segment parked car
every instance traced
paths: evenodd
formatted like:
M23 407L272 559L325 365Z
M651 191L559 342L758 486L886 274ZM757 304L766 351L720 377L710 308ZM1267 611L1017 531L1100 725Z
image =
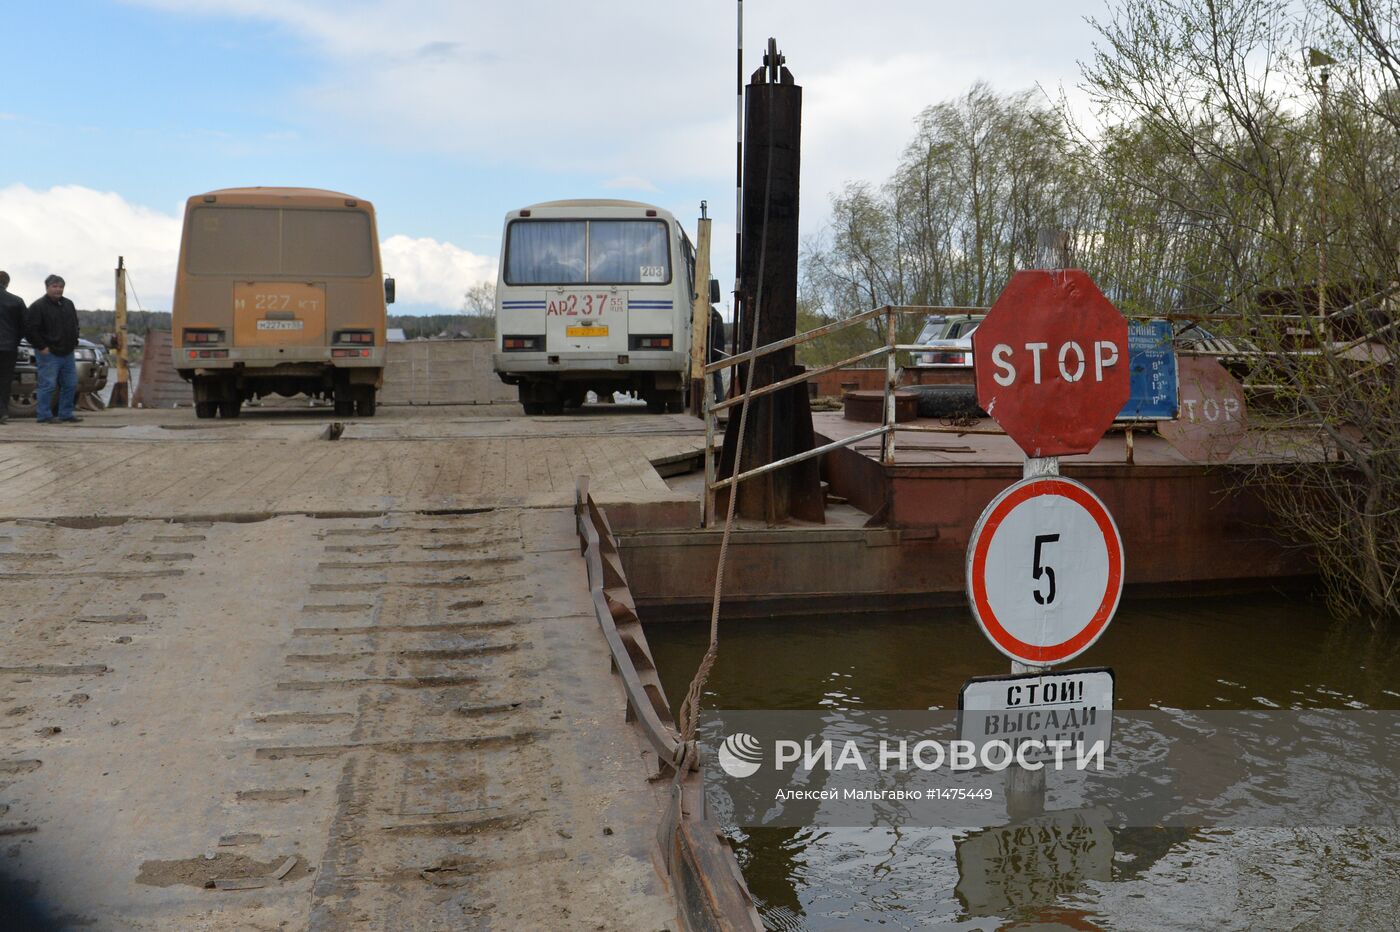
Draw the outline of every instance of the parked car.
M915 367L951 367L971 369L972 365L971 335L984 319L984 315L955 315L934 320L942 320L942 328L935 328L931 320L917 342L929 346L930 350L914 354L913 363Z
M924 345L935 339L940 339L947 328L948 317L940 315L928 318L915 341L916 344ZM916 356L915 364L918 364Z
M33 415L36 405L37 377L37 366L34 352L26 340L20 342L15 374L10 390L9 410L11 415ZM79 396L86 393L99 393L105 386L108 378L109 360L106 350L100 345L81 338L75 353L75 361L77 372L77 392Z

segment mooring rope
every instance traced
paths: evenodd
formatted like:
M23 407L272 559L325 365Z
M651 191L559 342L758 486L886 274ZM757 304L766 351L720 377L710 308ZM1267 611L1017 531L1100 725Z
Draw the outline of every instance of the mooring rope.
M679 722L681 734L680 758L676 763L676 783L691 764L698 721L699 708L704 687L717 658L719 613L722 597L725 570L740 482L734 481L730 486L713 590L709 644L688 689L679 711ZM759 258L757 270L758 283L753 308L753 323L749 351L757 350L762 308L764 272L766 257L766 232L771 201L772 145L772 122L771 113L767 128L768 144L765 172L763 213L759 231ZM741 475L747 422L758 356L748 361L731 477Z

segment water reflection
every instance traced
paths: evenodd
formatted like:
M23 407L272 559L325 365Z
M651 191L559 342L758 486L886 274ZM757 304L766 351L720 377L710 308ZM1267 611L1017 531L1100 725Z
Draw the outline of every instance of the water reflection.
M989 829L764 828L735 833L736 851L767 923L776 928L844 929L854 927L1001 929L1393 928L1400 909L1400 838L1390 830L1107 828L1090 811L1068 810ZM1075 666L1111 665L1117 673L1118 708L1178 710L1285 709L1400 709L1400 637L1328 618L1321 604L1289 596L1125 604L1108 632ZM888 617L848 616L731 623L722 629L720 657L707 689L706 707L732 709L946 709L955 707L958 689L968 677L1006 672L1006 662L961 610ZM705 625L649 625L647 634L673 705L677 705L705 645Z

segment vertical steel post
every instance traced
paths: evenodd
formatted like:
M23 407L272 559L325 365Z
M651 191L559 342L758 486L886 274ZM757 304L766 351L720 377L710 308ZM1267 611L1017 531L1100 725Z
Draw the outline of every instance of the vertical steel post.
M740 352L789 339L797 333L797 293L799 254L800 148L802 88L795 83L774 38L769 39L762 67L753 73L745 91L742 257L735 346ZM779 391L748 399L739 416L728 420L718 474L724 478L735 474L738 449L742 446L746 470L784 461L815 446L809 399L804 385L790 383ZM818 462L806 459L733 486L729 493L718 495L716 510L725 507L727 495L737 495L736 516L774 525L792 518L823 523L825 512ZM739 365L733 375L746 388L764 388L800 374L794 346L785 346Z
M128 407L130 403L129 381L130 377L128 356L127 301L126 272L124 265L124 257L119 256L118 264L115 270L115 293L114 348L116 360L116 380L109 401L110 407Z
M705 488L703 505L702 526L712 528L715 518L715 499L716 465L714 456L715 416L712 407L715 402L712 377L702 375L704 401L702 415L705 421L705 449L704 454ZM734 373L737 369L731 368L729 372Z
M744 91L745 77L743 61L743 0L738 0L737 9L736 131L736 183L735 250L735 280L734 291L735 297L732 308L734 319L737 324L738 316L738 294L742 280L742 271L743 191L743 141L744 119Z
M687 397L690 413L698 413L701 409L701 394L697 382L704 379L704 368L709 356L710 314L711 310L709 285L711 277L710 253L711 247L711 222L707 210L707 202L701 200L700 209L701 215L697 222L696 256L692 300L692 326L689 381Z
M886 305L886 376L884 392L884 411L883 424L885 432L882 436L882 464L888 466L894 464L895 454L895 427L896 423L895 404L895 385L897 376L896 329L896 316L893 306Z

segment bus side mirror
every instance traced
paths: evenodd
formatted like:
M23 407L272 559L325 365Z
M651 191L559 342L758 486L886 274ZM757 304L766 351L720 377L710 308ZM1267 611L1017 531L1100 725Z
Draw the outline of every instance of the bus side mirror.
M384 291L386 304L391 304L395 303L395 280L391 276L384 279Z
M714 304L720 303L721 297L720 286L717 279L711 278L709 284L709 293L710 291L709 303Z

